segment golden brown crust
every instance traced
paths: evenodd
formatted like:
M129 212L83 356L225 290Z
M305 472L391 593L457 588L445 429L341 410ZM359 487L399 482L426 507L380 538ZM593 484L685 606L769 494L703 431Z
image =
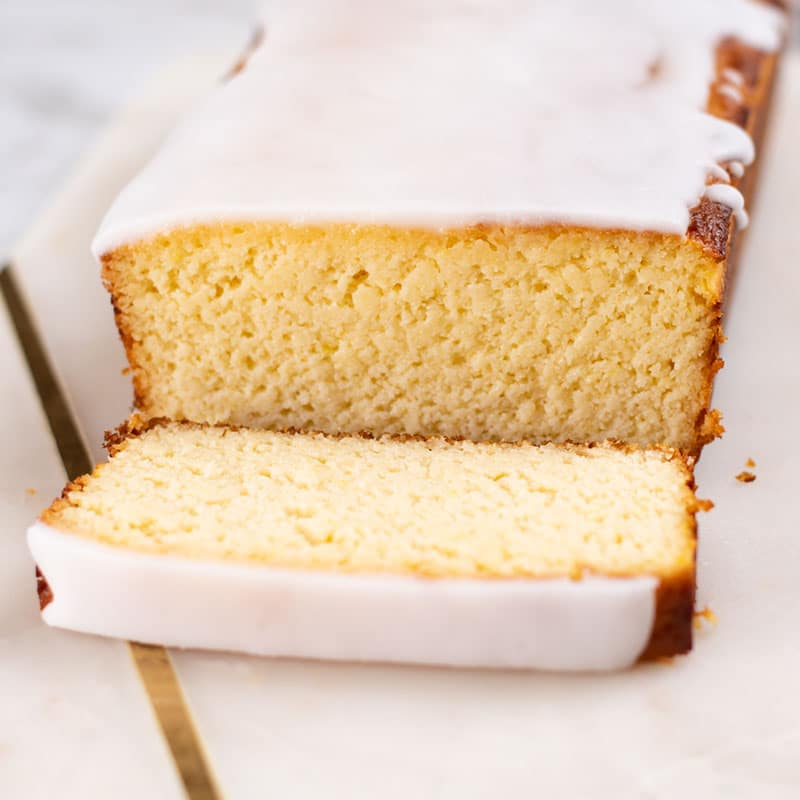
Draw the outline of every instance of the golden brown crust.
M686 236L699 242L715 259L720 260L725 259L728 248L728 242L732 226L732 211L728 206L710 200L704 196L697 205L691 210L689 227Z
M111 456L124 448L128 440L138 437L155 428L173 426L197 430L210 430L253 431L258 429L226 423L215 424L188 420L174 420L164 417L151 417L135 412L124 422L115 428L105 432L104 446ZM692 481L694 459L678 450L665 445L642 447L636 444L610 439L601 442L584 442L559 441L556 446L580 451L606 447L628 454L647 451L660 453L666 461L678 460L686 472L690 487L694 488ZM296 435L302 434L320 436L334 440L350 438L375 439L383 438L397 442L444 442L450 444L470 440L463 437L451 437L439 435L405 434L388 434L381 437L369 431L330 433L312 429L290 428L273 431L277 433ZM523 440L493 442L488 444L505 447L522 447L529 443Z
M47 581L37 565L35 571L37 586L37 591L39 602L40 611L42 611L53 601L53 593Z
M758 50L735 38L725 38L715 52L715 81L710 85L707 110L710 114L733 123L746 130L752 137L757 147L760 143L758 136L766 114L765 101L771 90L778 55ZM725 260L729 254L734 236L735 222L730 208L704 197L692 210L687 236L701 243L706 250L719 260ZM740 88L741 102L735 100L729 92L723 91L725 85L724 72L730 68L743 76L743 84ZM742 177L731 176L731 183L746 194L753 184L748 177L752 170L748 169Z
M716 51L716 79L710 87L707 109L710 113L743 127L752 138L757 150L761 147L768 118L779 54L760 51L736 39L729 38L722 41ZM707 354L701 412L696 422L695 446L688 453L697 458L705 444L722 435L721 413L710 408L714 378L724 362L719 358L719 348L724 339L722 328L722 311L730 286L741 233L736 231L735 219L729 207L703 198L693 210L687 235L702 244L705 250L722 263L722 284L718 300L713 309L713 335ZM760 159L745 171L741 178L731 176L731 183L741 191L747 205L751 207ZM738 104L728 93L721 91L723 84L723 72L731 68L743 75L742 102Z
M145 373L136 356L137 350L136 343L129 325L129 319L120 304L122 296L117 283L114 268L115 253L111 252L102 255L100 259L101 265L101 278L105 288L109 294L117 329L125 351L132 377L133 391L133 402L134 408L145 408L148 394Z
M777 81L779 62L777 56L773 56L764 66L765 75L762 80L760 103L752 119L752 126L749 131L758 152L763 150L771 118L771 110ZM726 270L725 291L723 297L723 307L729 303L735 286L735 277L742 246L748 231L738 231L731 244L729 256L726 262ZM755 162L750 166L740 180L738 187L750 208L754 205L763 158L756 158Z
M97 471L103 467L103 464L98 464L92 474L81 475L74 480L67 483L62 491L61 495L52 502L51 505L42 512L39 518L43 523L58 527L59 512L64 508L72 505L69 499L70 493L81 491L91 477L97 474Z
M650 639L645 650L639 660L648 661L664 657L688 653L692 649L693 639L693 618L695 598L695 574L693 570L687 574L661 581L656 594L656 613Z
M694 499L693 506L688 509L690 516L691 533L693 544L693 557L691 567L682 572L661 580L656 592L656 612L650 639L639 660L646 661L688 653L693 647L693 627L696 591L697 533L696 513L709 511L714 506L710 500L697 498L695 494L696 488L692 468L688 465L686 474L688 490Z

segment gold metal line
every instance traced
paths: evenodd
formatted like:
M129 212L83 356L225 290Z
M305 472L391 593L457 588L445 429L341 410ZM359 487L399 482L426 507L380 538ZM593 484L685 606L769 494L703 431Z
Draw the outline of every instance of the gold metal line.
M92 462L69 405L47 356L44 346L9 266L5 266L0 272L0 288L14 328L34 383L68 478L73 480L80 475L92 471Z
M192 800L218 800L221 796L216 786L176 673L167 651L163 647L129 642L129 650L188 797ZM93 470L92 460L66 397L48 357L46 350L9 265L0 269L0 289L25 358L68 478L72 480Z
M192 800L218 800L220 796L206 761L196 728L193 723L181 686L167 650L163 647L129 642L130 652L164 735L188 796Z

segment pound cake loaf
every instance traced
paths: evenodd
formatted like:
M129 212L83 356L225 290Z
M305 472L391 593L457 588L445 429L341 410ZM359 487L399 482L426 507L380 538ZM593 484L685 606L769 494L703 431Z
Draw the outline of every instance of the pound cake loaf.
M720 307L733 231L747 221L742 193L771 86L785 15L773 4L744 0L505 2L380 3L303 1L276 5L264 18L265 37L231 78L175 132L111 208L94 242L132 368L136 406L143 414L210 423L347 432L439 434L476 440L599 441L609 438L644 445L664 443L694 455L720 428L710 401L720 335Z
M110 439L111 460L70 485L29 531L29 544L40 573L40 598L47 623L83 631L169 645L315 658L578 670L620 669L636 661L690 650L695 568L695 500L691 469L677 451L633 449L611 444L591 446L476 443L435 438L346 436L134 421Z

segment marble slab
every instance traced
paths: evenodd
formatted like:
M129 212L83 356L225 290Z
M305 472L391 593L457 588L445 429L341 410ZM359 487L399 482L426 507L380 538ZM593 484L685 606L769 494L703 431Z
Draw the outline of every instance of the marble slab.
M226 797L460 798L540 796L548 798L795 798L800 795L800 591L795 573L800 565L800 506L798 499L800 436L794 417L800 402L800 362L794 350L800 338L797 201L800 178L800 60L795 55L786 66L762 174L762 190L742 258L726 326L725 368L719 375L715 403L724 412L727 435L706 449L698 469L699 495L712 498L717 506L700 520L699 602L712 608L719 622L702 626L692 656L602 677L339 665L188 652L172 654L214 770ZM210 84L220 62L165 73L111 128L49 209L15 250L14 263L90 445L98 456L102 431L128 414L130 393L108 303L87 247L107 200L141 162L187 101ZM755 483L735 481L749 456L757 462ZM96 640L77 638L87 648L80 663L93 663ZM41 638L61 635L41 628ZM31 731L42 721L28 720Z
M34 566L25 542L25 529L41 507L61 491L66 475L43 414L26 365L19 349L4 305L0 302L0 521L0 759L0 797L51 800L55 798L180 798L182 793L174 767L124 643L47 628L41 623L35 588Z

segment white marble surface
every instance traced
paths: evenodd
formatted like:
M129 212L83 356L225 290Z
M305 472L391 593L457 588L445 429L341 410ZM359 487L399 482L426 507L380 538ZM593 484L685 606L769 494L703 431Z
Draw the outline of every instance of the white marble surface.
M290 797L523 797L535 792L549 798L672 798L791 800L800 788L800 635L798 466L800 434L793 422L800 399L800 365L791 348L800 338L796 308L800 279L793 255L800 250L796 190L800 177L800 60L795 60L782 88L760 201L740 269L728 321L727 368L720 374L716 402L725 411L728 434L703 455L698 476L700 495L713 497L718 507L701 519L700 598L717 612L719 623L702 631L691 657L601 678L320 664L184 652L173 655L212 765L228 798ZM33 595L23 591L32 569L20 544L27 519L56 491L61 473L7 328L0 330L7 387L0 396L3 413L2 503L0 651L0 797L172 797L175 775L163 769L160 740L153 735L118 645L37 626ZM97 449L101 427L125 416L129 394L110 311L86 247L107 199L147 152L184 103L211 81L222 59L193 62L167 72L109 130L15 250L16 265L89 441ZM733 478L749 455L758 461L756 483L740 485ZM30 205L40 204L53 177L69 159L66 148ZM8 0L0 8L0 32L8 36ZM44 151L48 123L39 119L40 148ZM53 721L52 696L66 713ZM90 783L99 763L102 783ZM100 122L84 120L84 134ZM130 30L149 30L141 19Z

